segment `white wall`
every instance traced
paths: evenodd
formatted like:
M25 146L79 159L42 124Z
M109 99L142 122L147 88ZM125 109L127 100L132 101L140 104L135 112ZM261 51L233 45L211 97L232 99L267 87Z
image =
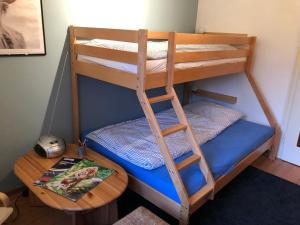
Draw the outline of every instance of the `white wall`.
M83 26L105 27L112 28L138 29L143 28L161 31L170 31L193 32L195 28L197 11L197 6L198 0L163 0L165 1L157 0L90 0L86 1L78 0L70 0L70 11L72 24Z
M14 188L19 184L13 172L13 166L16 159L33 147L40 134L52 87L56 74L66 38L69 21L68 10L67 4L63 1L59 0L48 0L43 1L44 11L44 22L47 52L47 56L37 56L1 57L0 62L0 144L0 191L5 191Z
M271 106L279 123L282 123L292 75L293 67L296 57L297 47L299 40L300 28L299 24L300 18L300 0L286 0L288 1L276 0L199 0L198 7L198 15L196 29L198 31L232 32L241 33L247 33L251 35L257 36L257 44L256 57L254 69L254 74L264 94ZM246 79L242 76L235 75L231 78L218 78L213 81L202 81L200 85L212 90L221 90L229 94L233 94L239 97L236 107L247 113L248 119L259 122L266 123L266 121L250 87Z
M285 132L285 137L282 141L282 151L280 151L279 157L282 159L297 165L300 166L300 150L297 146L298 139L299 135L300 119L299 114L300 116L300 109L299 105L300 99L300 47L299 45L297 60L294 70L294 76L292 80L292 84L290 90L291 90L290 95L289 102L286 108L287 108L285 115L285 122L283 128Z

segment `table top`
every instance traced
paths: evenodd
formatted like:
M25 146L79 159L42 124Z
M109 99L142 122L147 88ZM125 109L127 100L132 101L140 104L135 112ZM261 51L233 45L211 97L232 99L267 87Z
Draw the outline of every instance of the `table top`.
M126 189L128 182L128 176L124 169L117 164L97 153L87 148L85 158L94 161L103 166L114 169L116 172L107 178L102 182L75 202L72 201L51 191L34 185L33 182L40 178L44 172L51 168L55 163L63 157L71 157L75 158L78 157L76 151L76 145L70 144L72 145L67 145L67 149L64 155L61 157L49 159L44 158L36 154L34 150L31 150L16 161L14 167L14 171L17 176L42 202L51 207L54 208L67 211L79 211L97 208L105 205L117 199Z

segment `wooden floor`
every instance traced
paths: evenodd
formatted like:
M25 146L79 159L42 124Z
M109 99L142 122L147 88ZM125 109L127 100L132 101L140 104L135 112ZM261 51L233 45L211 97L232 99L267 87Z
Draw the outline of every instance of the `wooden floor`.
M20 209L20 213L17 220L13 223L9 224L18 225L67 225L71 224L71 217L60 211L46 207L47 206L37 207L33 207L29 206L29 197L19 197L17 204ZM300 167L296 166L280 160L270 161L267 157L263 156L257 160L253 165L258 168L262 170L297 184L300 185ZM13 200L15 199L21 194L19 193L9 197Z
M253 165L257 168L274 175L282 178L296 184L300 185L300 167L281 160L277 160L273 161L269 160L266 156L261 156L258 160L257 159Z

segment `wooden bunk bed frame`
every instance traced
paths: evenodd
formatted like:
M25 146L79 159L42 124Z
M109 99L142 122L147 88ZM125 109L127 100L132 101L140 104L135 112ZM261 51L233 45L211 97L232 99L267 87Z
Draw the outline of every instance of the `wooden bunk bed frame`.
M130 188L168 213L179 220L180 224L188 224L189 216L209 199L213 199L214 194L218 191L235 177L263 153L271 148L269 157L274 160L277 153L280 137L280 129L276 120L252 73L253 58L256 38L241 34L208 33L204 34L189 34L169 32L152 32L145 30L124 30L78 27L70 26L70 35L73 117L74 141L78 140L80 136L80 122L78 92L78 74L135 90L146 117L159 146L169 173L181 201L181 205L167 197L133 176L129 175L130 179L129 186ZM245 73L271 126L275 129L275 134L236 165L231 172L214 180L201 149L197 144L194 138L193 132L186 118L180 102L174 90L173 85L182 83L186 84L191 81L232 74L234 73ZM147 53L147 40L168 40L167 72L147 73L146 69ZM185 130L194 154L176 165L165 142L164 137L181 130ZM196 162L198 162L207 184L192 196L188 195L178 171ZM170 100L180 123L167 129L161 130L151 106L154 103ZM138 53L111 49L80 44L77 40L97 39L102 39L138 43ZM220 44L243 45L248 47L235 50L194 52L176 52L176 44ZM137 65L137 74L127 72L116 69L77 60L78 54L89 56ZM199 67L180 70L175 68L176 63L232 58L247 57L246 62L226 63L218 65ZM147 97L146 90L165 86L167 94L151 98ZM185 87L185 101L189 99L189 90ZM209 96L219 97L217 94L201 92Z

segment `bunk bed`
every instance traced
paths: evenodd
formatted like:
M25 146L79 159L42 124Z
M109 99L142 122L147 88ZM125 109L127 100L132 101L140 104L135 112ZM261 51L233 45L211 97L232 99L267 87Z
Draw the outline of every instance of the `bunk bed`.
M81 133L80 124L78 89L78 75L85 76L135 90L154 137L163 157L165 165L152 170L146 170L119 157L104 147L91 140L88 142L90 147L123 166L129 174L130 179L129 187L136 192L179 220L180 224L188 224L189 216L229 182L261 155L268 150L270 158L274 159L276 155L280 138L280 129L263 95L252 74L253 58L256 38L241 34L214 33L198 34L189 34L169 32L152 32L145 30L123 30L96 28L75 27L70 26L70 33L71 65L72 77L73 118L74 140L77 141L81 134L84 138L88 133ZM213 77L230 75L236 73L245 73L259 101L271 127L265 126L242 120L235 123L209 142L199 146L195 140L193 131L187 119L173 86L175 84L184 84L185 90L184 100L187 104L191 93L219 99L232 101L232 97L216 93L201 91L192 92L189 87L189 82ZM173 107L179 123L175 125L162 130L152 109L151 105L164 101L171 101ZM193 150L174 160L165 141L165 137L180 131L184 131ZM151 67L151 45L163 45L158 58L154 57L159 66L158 70ZM149 98L145 91L165 86L166 94ZM199 45L208 45L209 49L199 49ZM219 166L224 166L221 170L214 166L215 161ZM214 44L218 48L211 48Z

